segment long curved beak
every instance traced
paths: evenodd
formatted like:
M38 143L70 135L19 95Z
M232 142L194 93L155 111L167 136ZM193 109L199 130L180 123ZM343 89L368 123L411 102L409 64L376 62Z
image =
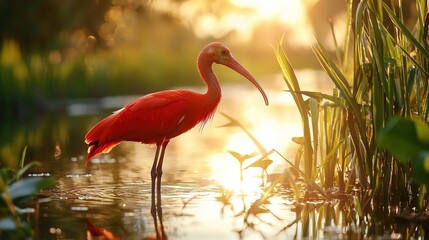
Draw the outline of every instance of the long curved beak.
M242 66L241 65L235 58L231 57L229 60L224 63L224 65L232 69L240 74L246 78L255 85L255 86L260 92L264 99L265 105L268 106L269 104L269 102L266 94L262 88L253 76Z

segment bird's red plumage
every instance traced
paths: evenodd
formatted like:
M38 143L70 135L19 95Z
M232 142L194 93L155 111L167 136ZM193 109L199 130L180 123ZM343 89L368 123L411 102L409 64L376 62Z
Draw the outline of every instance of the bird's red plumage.
M192 128L200 122L205 120L214 112L220 99L220 96L212 101L202 101L206 95L184 90L171 90L150 94L137 99L127 105L122 109L114 113L101 121L89 131L85 138L85 142L89 144L87 161L98 154L107 152L122 141L134 141L148 144L155 143L161 143L166 140L173 138L187 131Z

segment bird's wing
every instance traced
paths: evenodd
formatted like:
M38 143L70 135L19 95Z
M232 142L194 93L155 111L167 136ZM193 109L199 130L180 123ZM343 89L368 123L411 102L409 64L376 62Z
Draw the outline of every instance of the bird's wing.
M126 105L124 108L125 109L132 111L148 110L161 108L171 104L175 102L185 100L185 99L181 93L180 92L182 91L162 91L164 92L159 92L146 95L135 100Z
M190 105L188 99L181 94L174 91L168 91L160 93L147 95L136 100L130 103L117 113L118 115L115 122L109 127L109 131L104 136L104 141L108 142L120 140L123 141L137 141L145 143L155 143L163 138L175 137L172 134L183 128L183 132L188 130L193 127L196 123L191 126L183 126L184 120L189 112Z

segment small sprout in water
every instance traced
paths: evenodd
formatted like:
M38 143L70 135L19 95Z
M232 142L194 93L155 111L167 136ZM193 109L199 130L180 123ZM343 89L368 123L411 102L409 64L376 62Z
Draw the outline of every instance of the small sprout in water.
M245 162L244 161L257 155L257 153L244 154L244 155L241 154L237 152L233 151L228 151L233 157L241 163Z
M251 167L257 167L262 168L266 173L266 169L269 168L267 167L273 163L273 160L266 158L262 159L256 161L245 168L246 169L247 169Z
M263 158L254 162L245 168L244 168L245 170L251 167L258 167L262 169L261 177L262 181L262 186L266 185L265 184L264 180L265 176L265 174L268 175L267 169L269 165L271 165L273 162L273 160L267 158Z
M247 154L243 155L237 152L233 151L228 151L238 162L239 160L240 170L240 181L243 182L243 163L244 161L257 155L256 153Z

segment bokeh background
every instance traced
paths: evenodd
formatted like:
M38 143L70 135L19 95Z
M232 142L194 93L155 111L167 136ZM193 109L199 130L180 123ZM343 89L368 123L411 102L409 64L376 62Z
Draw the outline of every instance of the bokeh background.
M334 29L338 46L342 44L347 23L345 10L347 5L345 0L215 0L208 1L194 0L82 0L68 1L46 0L1 0L0 5L0 158L2 165L14 166L24 146L29 144L30 150L39 146L56 146L59 141L63 146L70 142L82 139L82 133L77 134L75 130L83 128L75 118L70 124L69 104L90 103L107 96L143 95L150 92L186 86L203 86L196 68L196 58L202 46L212 41L221 41L226 43L240 62L258 79L264 79L268 76L280 73L272 48L280 39L295 69L320 68L312 52L311 47L317 36L329 50L335 48L332 31ZM243 81L232 70L215 67L223 84ZM403 1L403 7L408 10L409 27L415 23L415 14L411 9L415 1ZM80 111L99 113L87 104ZM280 83L260 82L265 87ZM278 87L281 92L285 86Z

